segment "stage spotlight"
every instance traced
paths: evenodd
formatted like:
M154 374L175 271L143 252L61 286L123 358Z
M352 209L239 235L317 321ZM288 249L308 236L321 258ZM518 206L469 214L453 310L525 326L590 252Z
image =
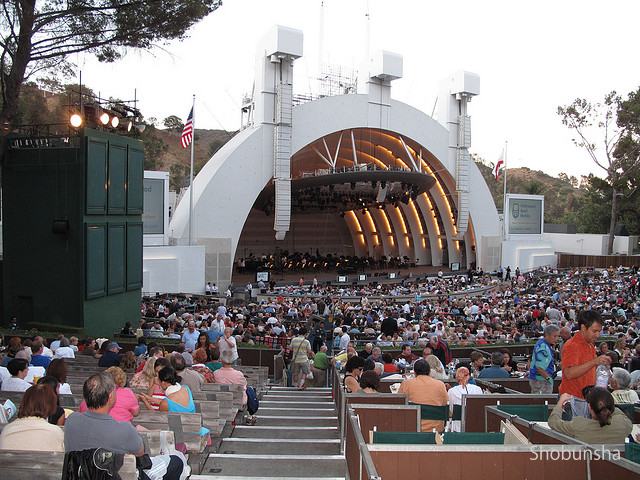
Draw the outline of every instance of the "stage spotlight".
M103 125L107 125L109 122L110 118L108 113L104 112L99 118L99 119L102 124Z
M70 124L75 128L76 128L80 127L83 123L83 118L77 113L75 113L71 115L70 120Z
M113 128L117 128L119 124L119 119L117 116L113 116L110 123L112 127Z

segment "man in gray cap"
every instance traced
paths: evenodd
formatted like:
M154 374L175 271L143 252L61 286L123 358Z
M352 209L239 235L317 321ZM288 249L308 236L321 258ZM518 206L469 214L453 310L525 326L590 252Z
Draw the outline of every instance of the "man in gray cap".
M119 353L121 347L115 342L111 342L108 346L107 351L100 359L98 363L99 367L104 367L119 366L122 360L123 355Z

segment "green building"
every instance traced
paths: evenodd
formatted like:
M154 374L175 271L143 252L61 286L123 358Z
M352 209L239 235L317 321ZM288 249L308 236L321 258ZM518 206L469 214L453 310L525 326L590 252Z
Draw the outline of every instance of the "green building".
M127 320L135 326L140 318L141 304L143 227L142 223L144 151L142 141L85 128L73 136L62 138L11 138L5 153L2 169L3 278L4 312L5 326L13 315L17 317L20 328L34 328L57 331L61 325L84 328L87 335L106 336L119 331Z

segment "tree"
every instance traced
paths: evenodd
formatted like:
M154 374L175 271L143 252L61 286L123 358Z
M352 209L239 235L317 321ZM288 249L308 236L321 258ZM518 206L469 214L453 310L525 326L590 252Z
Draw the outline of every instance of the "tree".
M144 166L145 170L158 170L162 165L162 157L168 149L168 145L160 138L155 135L155 127L149 124L140 137L143 142L145 151L145 157Z
M169 129L174 130L177 132L181 132L182 131L184 127L184 123L182 122L181 118L175 115L170 115L172 116L166 117L163 121L163 125Z
M0 111L0 152L4 151L4 142L16 118L22 84L29 78L54 69L69 68L68 55L80 52L94 53L100 61L112 62L123 56L128 48L151 49L157 42L185 38L188 29L221 5L221 0L41 0L4 0L0 16L0 90L2 94L2 105Z
M592 103L584 99L576 99L571 105L558 107L558 113L562 119L562 123L577 134L577 138L572 139L575 145L586 150L593 162L606 173L605 181L611 188L611 204L607 253L612 254L618 210L618 201L625 191L630 189L630 178L640 166L640 144L638 140L640 131L640 88L635 92L630 93L628 99L624 100L613 91L606 95L603 102Z

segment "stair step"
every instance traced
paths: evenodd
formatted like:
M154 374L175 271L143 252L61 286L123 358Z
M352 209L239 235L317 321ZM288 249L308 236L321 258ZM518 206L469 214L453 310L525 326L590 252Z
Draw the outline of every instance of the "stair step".
M310 455L338 455L340 452L340 443L339 439L292 439L254 438L227 438L222 442L219 452L225 454L269 454Z
M299 401L294 400L292 401L277 400L273 401L270 399L266 398L260 401L260 409L267 408L279 408L287 410L298 409L309 409L314 408L327 409L329 408L335 410L332 402Z
M234 430L231 438L259 438L282 439L320 439L337 438L339 434L337 426L323 426L319 427L303 426L298 426L294 429L289 426L265 426L257 425L255 426L236 426Z
M242 477L250 477L254 478L267 472L272 476L280 477L289 476L295 472L321 472L324 477L344 477L346 473L346 462L344 456L340 455L297 455L293 457L288 455L238 454L210 454L201 473L207 475L212 474L222 476L226 474ZM300 478L309 478L305 476Z
M291 409L275 408L265 407L261 404L257 414L259 418L266 416L282 416L283 413L289 413L289 410L294 410L296 415L296 416L317 417L337 417L337 411L333 408L295 408Z
M278 386L280 387L273 387L269 390L274 391L278 391L297 392L301 392L300 388L294 387L284 387ZM332 390L331 388L319 388L311 387L306 390L307 391L322 392L331 394Z
M298 400L301 401L324 402L329 403L333 403L331 396L308 394L305 393L300 395L274 394L268 394L262 397L266 401L294 401Z
M337 426L337 416L316 416L310 417L279 415L260 415L260 410L257 415L258 419L258 425L273 426L287 426L291 427L304 426Z
M345 476L337 477L324 477L308 476L298 476L294 477L290 476L273 477L259 476L252 476L250 477L256 480L302 480L300 479L309 480L345 480ZM205 475L190 475L189 479L192 480L247 480L246 476Z

